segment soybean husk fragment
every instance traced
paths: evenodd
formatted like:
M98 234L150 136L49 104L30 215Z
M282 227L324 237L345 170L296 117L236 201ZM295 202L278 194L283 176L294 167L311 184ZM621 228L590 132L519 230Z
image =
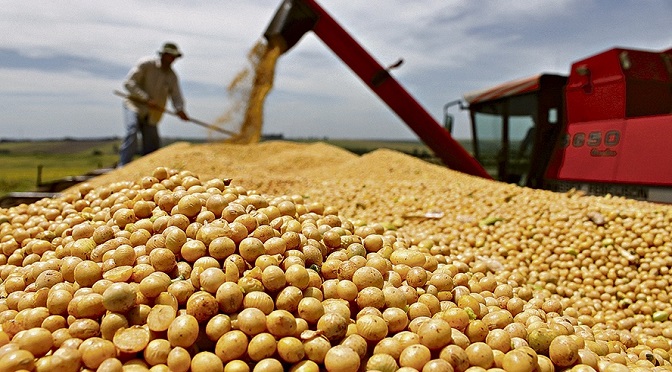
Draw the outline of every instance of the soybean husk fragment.
M587 213L587 217L596 225L600 226L604 225L606 221L605 220L604 216L600 213L598 212L592 211Z
M483 261L485 263L489 270L496 273L501 271L504 270L504 265L498 261L492 258L484 256L477 256L478 259Z
M617 249L621 255L622 256L627 259L629 263L635 265L639 264L639 256L628 251L622 248Z

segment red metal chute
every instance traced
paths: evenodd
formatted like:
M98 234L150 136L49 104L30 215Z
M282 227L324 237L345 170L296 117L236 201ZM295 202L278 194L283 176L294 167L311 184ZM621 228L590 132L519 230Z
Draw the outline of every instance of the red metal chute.
M371 55L320 6L313 0L284 0L264 34L268 38L279 35L284 38L288 50L308 31L312 31L372 90L393 110L448 167L469 174L486 178L491 178L480 164L414 99Z

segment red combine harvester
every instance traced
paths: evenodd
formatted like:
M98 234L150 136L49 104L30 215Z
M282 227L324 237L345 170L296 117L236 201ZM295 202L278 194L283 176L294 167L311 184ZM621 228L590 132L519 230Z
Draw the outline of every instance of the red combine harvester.
M525 186L562 191L574 189L597 195L611 194L658 202L672 203L672 70L672 49L664 51L649 51L619 48L614 48L573 63L568 77L557 75L544 74L510 82L485 90L466 94L464 98L470 112L475 156L496 179Z
M597 195L611 194L658 202L672 203L672 49L662 52L615 48L574 63L568 76L544 74L499 85L493 88L465 95L471 117L474 152L474 157L450 136L449 131L435 121L389 73L391 67L383 68L314 0L284 0L264 34L265 38L280 37L286 42L285 52L293 47L306 32L312 31L402 119L434 153L450 168L470 174L531 187L565 191L573 188ZM451 115L446 114L446 127L452 127Z

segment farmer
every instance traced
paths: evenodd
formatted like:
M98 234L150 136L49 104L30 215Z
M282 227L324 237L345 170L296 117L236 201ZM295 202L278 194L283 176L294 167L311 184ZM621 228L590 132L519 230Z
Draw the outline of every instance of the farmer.
M179 85L178 77L171 67L172 63L182 55L176 44L168 42L158 52L159 58L147 57L140 60L137 65L130 70L124 82L124 86L129 93L128 97L124 102L124 118L126 133L120 148L120 157L118 166L122 166L130 162L137 150L138 134L142 135L142 154L146 155L160 148L160 141L157 126L162 116L164 108L169 96L177 115L183 120L190 120L184 110L184 102Z

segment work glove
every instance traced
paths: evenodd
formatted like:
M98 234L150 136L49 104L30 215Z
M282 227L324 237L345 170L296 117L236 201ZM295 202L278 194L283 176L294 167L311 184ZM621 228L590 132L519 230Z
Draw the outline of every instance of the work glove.
M181 110L176 112L176 115L182 119L182 120L187 121L189 120L189 118L187 114L183 111Z

